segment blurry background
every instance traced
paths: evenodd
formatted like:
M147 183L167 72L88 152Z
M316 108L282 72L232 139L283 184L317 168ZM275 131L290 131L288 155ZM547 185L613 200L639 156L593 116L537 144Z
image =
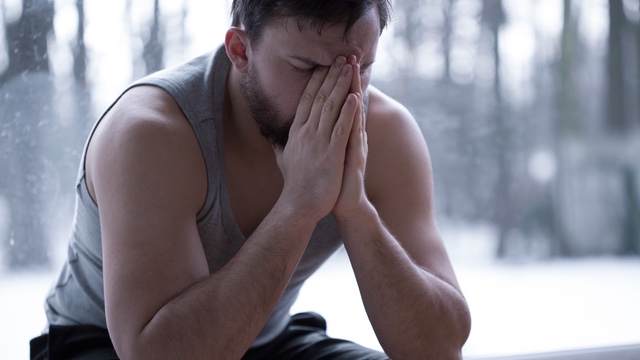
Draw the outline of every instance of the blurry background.
M640 0L394 0L394 21L381 38L372 83L407 106L418 120L432 153L435 182L437 218L474 315L474 330L464 353L469 356L552 350L640 342L640 104ZM73 213L74 183L83 145L94 121L132 80L210 50L221 44L229 22L230 0L110 0L0 0L0 323L24 322L20 339L7 328L0 336L0 355L26 357L26 339L38 334L44 326L42 301L62 262ZM362 312L350 337L378 347ZM340 252L323 274L349 267ZM549 334L550 328L562 329L561 334ZM303 292L301 302L315 298Z

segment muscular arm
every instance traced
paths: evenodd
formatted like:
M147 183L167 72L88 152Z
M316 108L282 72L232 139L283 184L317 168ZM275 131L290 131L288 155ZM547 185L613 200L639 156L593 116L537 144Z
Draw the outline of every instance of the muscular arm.
M218 271L210 275L197 229L195 217L202 205L206 190L206 170L195 136L175 102L162 90L147 87L132 89L110 112L96 131L88 150L86 168L90 190L100 209L103 246L106 315L108 328L118 354L124 358L183 358L187 359L240 358L254 340L277 302L297 265L317 221L331 210L339 191L341 174L331 170L344 163L344 153L357 103L355 95L348 95L351 78L351 67L339 65L329 70L318 70L310 81L292 127L292 145L278 155L284 178L284 187L276 204L233 258ZM333 102L335 111L321 111L324 102ZM309 191L310 178L316 184L315 191ZM344 131L334 131L331 122ZM322 102L315 99L316 93L321 94ZM320 116L325 120L318 126Z
M238 253L219 271L210 276L194 218L202 204L206 188L203 159L192 131L175 106L168 97L160 89L134 89L125 103L136 103L139 96L148 104L150 99L157 99L158 104L150 104L143 114L129 107L114 108L92 140L86 165L100 211L103 242L105 290L105 303L109 330L119 355L124 358L210 358L213 352L221 358L237 358L250 344L261 328L279 297L302 252L313 227L311 222L298 219L283 202L279 202ZM298 224L285 228L278 223ZM278 255L265 256L265 252Z
M470 324L468 309L457 282L436 226L433 214L431 167L427 149L417 124L406 111L376 90L372 88L370 115L367 128L369 148L366 185L367 194L358 201L357 211L337 213L338 224L357 279L366 310L381 345L393 359L450 359L461 358L460 350L468 335Z

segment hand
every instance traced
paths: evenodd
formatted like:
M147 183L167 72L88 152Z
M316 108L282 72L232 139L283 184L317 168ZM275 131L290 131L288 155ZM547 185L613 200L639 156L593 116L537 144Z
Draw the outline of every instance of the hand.
M328 214L334 207L340 193L343 182L346 148L352 133L351 129L359 107L358 96L349 92L353 87L354 65L342 57L338 57L330 68L321 67L315 70L301 98L289 135L288 142L284 149L274 149L279 167L283 174L284 184L281 199L290 203L296 211L317 221Z
M365 118L364 97L361 86L360 71L360 67L355 56L351 55L347 62L352 65L354 69L354 74L352 78L351 93L357 94L358 100L358 104L347 147L344 168L344 174L340 193L337 201L333 209L333 214L338 219L347 219L358 211L359 207L368 201L366 195L364 183L368 149Z

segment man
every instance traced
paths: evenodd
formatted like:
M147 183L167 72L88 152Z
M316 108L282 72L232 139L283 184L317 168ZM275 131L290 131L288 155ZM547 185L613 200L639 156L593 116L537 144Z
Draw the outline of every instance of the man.
M369 85L378 39L391 11L387 0L280 0L234 0L233 7L234 26L228 30L222 50L144 79L125 92L99 121L88 143L78 185L78 203L67 265L47 301L49 334L34 340L31 354L48 351L50 358L92 358L161 359L433 359L457 359L469 332L469 312L435 225L430 162L427 148L414 119L403 107ZM326 336L323 318L313 313L288 316L301 284L342 244L346 247L371 324L387 355Z

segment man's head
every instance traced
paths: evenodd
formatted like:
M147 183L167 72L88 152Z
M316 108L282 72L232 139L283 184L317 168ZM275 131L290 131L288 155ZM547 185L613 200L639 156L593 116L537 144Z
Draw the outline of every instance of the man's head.
M351 28L359 18L375 7L378 12L380 24L380 33L384 30L390 18L391 7L390 0L234 0L232 6L232 26L244 27L249 39L255 43L259 40L264 27L275 19L296 18L300 21L307 21L312 27L320 33L324 25L328 23L337 24L341 23L345 24L344 35L346 36Z
M330 66L337 56L355 55L361 67L361 75L363 90L368 86L370 78L370 66L374 62L379 35L386 25L390 15L390 5L388 0L233 0L233 27L228 31L225 43L228 54L236 70L241 74L240 87L246 104L264 136L275 146L285 147L290 126L293 120L300 97L314 69L323 66Z

